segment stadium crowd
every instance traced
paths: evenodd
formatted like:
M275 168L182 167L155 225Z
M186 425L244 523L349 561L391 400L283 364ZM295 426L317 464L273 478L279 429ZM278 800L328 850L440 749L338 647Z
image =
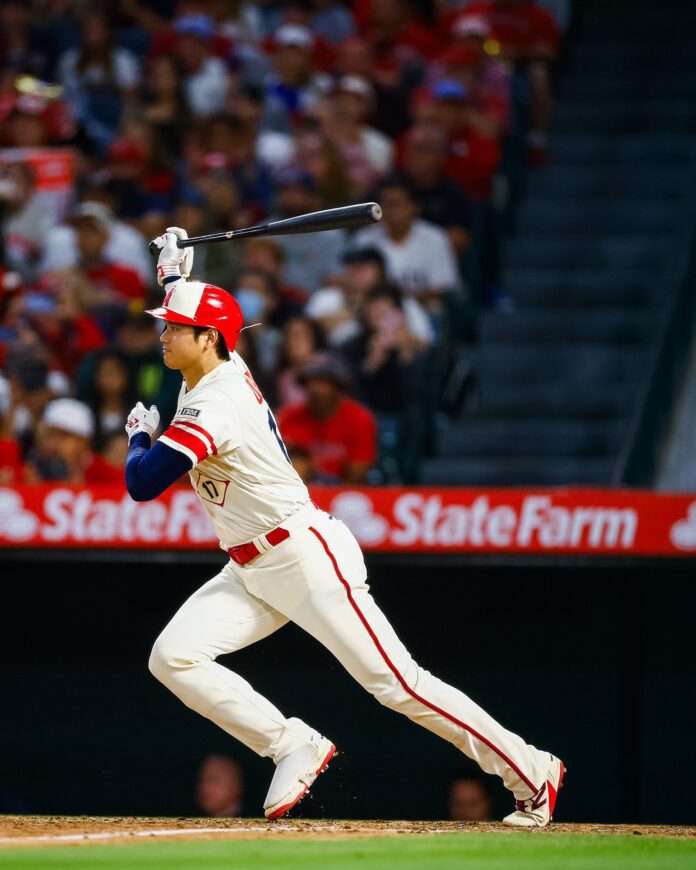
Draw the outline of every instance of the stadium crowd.
M143 311L160 296L146 242L174 224L194 235L369 199L381 202L384 221L349 236L341 230L198 247L193 275L233 291L251 328L242 332L239 349L275 410L296 467L308 482L414 482L458 347L475 337L475 312L482 306L508 304L498 273L505 226L524 165L544 166L552 104L552 74L567 16L568 0L475 0L460 2L294 0L248 3L231 0L122 0L117 4L91 4L70 0L3 0L0 13L0 482L120 482L127 444L122 424L134 401L158 404L165 426L175 409L181 376L162 365L158 324Z

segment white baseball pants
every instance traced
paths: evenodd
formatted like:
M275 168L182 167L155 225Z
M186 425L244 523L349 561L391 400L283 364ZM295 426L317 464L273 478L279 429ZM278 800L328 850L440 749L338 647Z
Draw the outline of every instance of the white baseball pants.
M206 583L186 601L156 641L149 662L151 672L189 707L206 717L258 754L272 758L276 763L307 741L313 729L297 718L287 718L240 676L215 662L217 656L239 650L267 636L291 620L322 643L366 690L384 705L403 714L453 744L487 772L499 775L519 800L531 797L543 785L548 757L499 724L465 694L444 683L416 664L369 593L366 568L358 542L343 523L309 504L280 525L292 532L289 538L270 550L262 536L254 541L263 553L244 567L230 561L217 576Z

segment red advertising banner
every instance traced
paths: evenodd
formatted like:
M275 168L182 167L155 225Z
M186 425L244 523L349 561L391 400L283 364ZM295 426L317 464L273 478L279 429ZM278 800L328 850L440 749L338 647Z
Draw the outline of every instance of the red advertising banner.
M696 494L673 495L617 490L582 490L378 488L349 489L316 487L312 493L315 501L347 524L367 551L389 552L657 556L696 556ZM95 548L199 550L216 548L218 542L194 491L175 487L153 502L136 503L119 487L78 488L56 485L0 487L0 548Z

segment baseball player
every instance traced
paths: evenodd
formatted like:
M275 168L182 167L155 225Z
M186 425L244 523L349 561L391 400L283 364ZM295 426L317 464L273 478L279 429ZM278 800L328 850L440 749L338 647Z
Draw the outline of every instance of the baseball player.
M191 272L193 249L179 249L177 239L186 238L185 230L171 228L155 241L160 249L157 278L167 292L162 306L148 313L166 323L161 339L165 364L184 375L177 410L170 425L153 445L151 440L159 425L158 409L137 404L128 417L129 451L126 466L127 490L136 501L153 500L186 472L229 558L223 570L188 598L156 641L148 664L152 673L189 706L261 756L270 757L276 766L263 809L268 819L280 818L296 805L335 754L334 743L297 717L288 718L237 673L215 662L217 657L243 648L271 634L291 620L319 640L378 702L403 714L453 744L488 773L499 775L516 800L516 808L503 822L514 826L543 827L549 823L564 774L563 762L504 728L466 695L431 675L414 661L370 594L362 552L345 524L316 507L291 464L275 418L235 347L242 325L242 314L234 298L219 287L187 279Z

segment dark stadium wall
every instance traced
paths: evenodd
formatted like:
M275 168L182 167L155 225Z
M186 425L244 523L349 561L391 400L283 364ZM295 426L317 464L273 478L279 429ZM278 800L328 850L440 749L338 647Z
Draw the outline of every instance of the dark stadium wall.
M692 728L696 707L691 689L695 663L692 622L696 599L692 566L677 562L649 565L551 567L449 564L434 568L403 560L370 565L373 592L416 659L428 669L467 692L508 727L565 759L569 773L556 818L590 822L692 822L690 784L693 780ZM271 762L258 758L184 706L148 674L147 661L152 642L182 600L215 570L211 565L106 564L78 560L42 565L19 562L3 553L2 658L0 668L2 689L0 799L35 813L183 815L193 813L193 786L197 764L209 752L225 752L240 760L247 774L246 814L258 815L272 773ZM443 818L448 780L469 763L453 747L379 705L358 686L317 642L290 625L265 641L226 660L289 715L298 715L332 737L343 754L302 810L308 815L389 818ZM492 780L498 813L509 810L508 794Z

